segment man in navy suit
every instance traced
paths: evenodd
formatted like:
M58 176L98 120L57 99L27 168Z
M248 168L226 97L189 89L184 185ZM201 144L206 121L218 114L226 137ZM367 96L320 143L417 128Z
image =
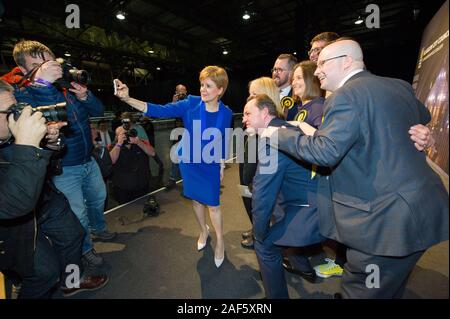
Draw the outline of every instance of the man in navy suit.
M323 187L318 189L318 200L321 234L348 246L347 258L342 279L342 298L400 298L405 288L408 277L418 260L429 247L448 239L448 195L440 179L427 164L425 154L417 151L407 132L411 126L418 123L425 124L431 120L429 111L414 95L411 85L401 80L376 76L364 70L363 53L358 43L352 40L339 40L324 48L319 55L316 72L322 88L334 92L324 105L324 122L313 136L306 136L301 132L274 127L266 129L261 137L269 137L276 134L270 141L279 149L299 159L322 166L332 167L332 172Z
M253 181L252 202L254 245L267 298L289 298L282 261L282 246L301 247L321 242L323 238L319 233L318 218L316 204L316 197L317 183L311 170L311 165L300 161L280 152L269 148L263 140L258 149L259 158L257 171ZM263 94L250 99L245 106L243 121L247 128L256 130L269 126L289 126L296 129L284 121L278 118L275 104L268 96ZM271 220L274 215L283 216L271 225ZM267 156L268 150L276 153Z

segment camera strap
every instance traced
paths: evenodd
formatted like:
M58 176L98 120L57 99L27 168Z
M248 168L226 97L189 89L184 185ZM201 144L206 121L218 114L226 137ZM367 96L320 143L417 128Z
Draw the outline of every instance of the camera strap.
M45 61L38 66L31 70L31 71L24 75L22 79L18 82L18 86L20 87L27 86L32 82L33 82L35 75L40 67L46 62L47 61Z

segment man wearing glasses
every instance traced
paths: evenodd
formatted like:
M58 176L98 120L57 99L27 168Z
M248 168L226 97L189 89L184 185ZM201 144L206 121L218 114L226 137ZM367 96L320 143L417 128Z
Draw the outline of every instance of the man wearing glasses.
M272 73L272 78L276 84L280 91L280 98L281 104L284 110L284 117L287 121L294 120L295 117L298 111L298 105L294 101L292 97L293 93L291 85L292 73L293 68L297 62L297 58L291 54L280 54L277 58L271 71Z
M404 291L409 275L419 259L428 248L448 239L448 195L440 179L427 164L425 154L417 151L406 133L411 126L417 123L427 124L431 118L429 111L415 96L410 84L401 80L376 76L364 70L363 54L359 44L352 40L339 40L324 48L319 55L316 73L321 83L321 88L334 92L325 103L324 122L312 137L293 130L270 127L260 137L271 137L274 132L278 131L278 148L295 157L320 166L333 167L328 190L318 189L318 200L321 234L347 246L347 262L344 267L341 286L342 298L400 298Z
M318 58L320 53L325 46L339 38L339 34L332 32L324 32L317 35L311 40L310 45L311 43L311 48L309 52L308 51L309 59L312 61L317 63Z

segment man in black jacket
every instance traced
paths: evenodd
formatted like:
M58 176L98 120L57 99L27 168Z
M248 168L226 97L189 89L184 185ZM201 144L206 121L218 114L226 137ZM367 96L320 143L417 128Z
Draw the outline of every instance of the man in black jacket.
M71 210L66 198L54 186L50 179L46 179L48 163L52 152L39 147L44 136L50 143L58 138L60 125L45 125L45 119L40 112L32 113L31 107L25 107L17 121L11 116L0 113L0 181L0 270L15 283L21 286L19 298L49 298L55 285L61 280L64 295L68 296L80 291L100 288L107 283L108 278L104 275L96 276L84 276L80 283L81 263L81 247L84 231L78 220ZM14 88L0 80L0 112L7 110L16 102L12 93ZM10 143L14 136L14 144Z

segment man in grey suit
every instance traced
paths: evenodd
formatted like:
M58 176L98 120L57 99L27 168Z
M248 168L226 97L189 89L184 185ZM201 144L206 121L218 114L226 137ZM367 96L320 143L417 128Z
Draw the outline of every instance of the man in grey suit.
M342 298L400 298L412 269L427 248L448 239L448 195L439 178L427 164L425 154L416 150L407 133L411 126L418 123L425 124L430 121L430 114L424 105L416 99L410 85L401 80L376 76L364 70L363 53L358 43L351 40L341 40L327 46L320 53L315 74L320 80L322 89L334 92L327 100L324 107L324 123L312 136L305 136L301 133L289 129L269 128L261 135L269 138L276 130L278 134L278 149L313 164L334 168L327 181L318 191L318 202L320 221L320 231L324 235L348 246L347 259L342 280Z

